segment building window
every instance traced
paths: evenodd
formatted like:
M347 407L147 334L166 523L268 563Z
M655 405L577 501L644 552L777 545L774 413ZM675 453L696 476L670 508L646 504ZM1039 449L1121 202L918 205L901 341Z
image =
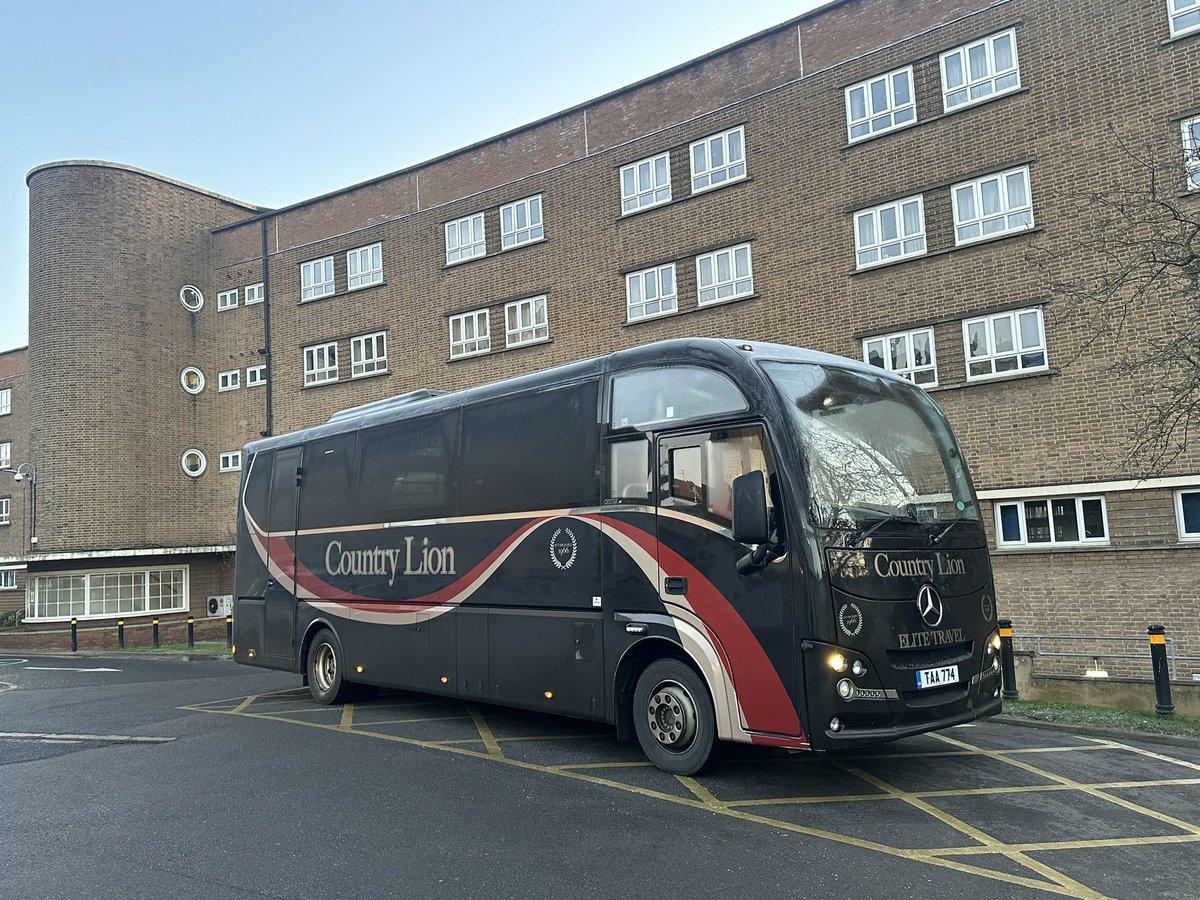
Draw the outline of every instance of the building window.
M219 384L218 388L219 392L235 390L240 387L240 370L231 370L219 373Z
M541 240L544 236L542 220L541 195L524 199L501 207L500 212L502 250Z
M855 232L857 268L861 269L902 258L921 255L926 252L925 228L922 196L916 196L855 213Z
M514 347L549 339L546 297L543 295L506 304L505 309L506 337L506 347Z
M1200 540L1200 490L1181 490L1175 492L1175 503L1179 537L1183 540Z
M238 295L239 293L237 289L217 293L217 310L220 311L231 309L238 306Z
M449 265L486 255L486 243L484 213L479 213L445 224L446 254L446 264Z
M387 372L386 333L381 331L373 334L352 338L351 345L352 378Z
M241 451L233 451L221 453L219 459L219 472L231 472L241 470Z
M11 388L0 389L0 415L11 415L12 392Z
M692 188L693 193L713 188L744 178L746 174L746 166L744 142L744 128L740 126L723 133L705 138L691 144L690 149Z
M263 282L258 284L250 285L245 287L245 294L244 301L245 305L250 305L262 302L265 296Z
M304 386L320 384L336 381L338 377L337 346L336 341L304 348Z
M913 70L911 66L854 85L846 89L845 94L849 140L853 142L877 135L916 122L916 110L913 89Z
M1015 31L1011 29L942 54L941 63L944 109L948 111L978 103L1015 90L1020 87Z
M11 451L12 446L10 441L0 442L0 469L11 468L11 462L12 458Z
M968 380L979 379L1022 371L1047 369L1047 360L1042 312L1040 308L1007 312L964 321L963 330Z
M259 386L265 383L267 378L266 373L266 364L257 366L246 368L246 383L247 387Z
M382 246L380 242L372 245L352 250L347 253L347 268L348 290L353 290L383 282L382 255ZM331 294L332 292L332 270L329 277Z
M202 451L192 448L185 451L181 457L181 467L184 473L190 477L198 477L206 470L207 462L205 454Z
M11 590L16 589L17 585L16 575L18 570L9 568L11 569L0 569L0 590Z
M11 520L11 498L5 497L0 499L0 525L9 525Z
M490 352L490 334L489 311L485 309L452 316L449 320L450 348L450 358L457 358Z
M334 275L333 256L302 263L301 268L302 292L302 301L310 300L332 295L334 291Z
M188 610L187 568L136 570L55 574L30 576L26 618L41 620L80 618L96 618L108 616L164 613Z
M627 315L630 322L677 311L676 274L675 263L631 273L626 276L627 288Z
M199 311L204 306L204 297L200 289L193 285L184 285L179 292L179 299L183 306L190 312L194 313Z
M889 334L863 340L864 361L870 364L898 374L922 386L937 386L937 379L933 329L925 329Z
M1170 32L1172 37L1180 36L1200 29L1200 0L1168 0L1168 8L1170 24Z
M622 205L622 213L627 214L667 202L671 200L671 189L669 153L663 153L651 158L642 160L620 168L620 174Z
M1034 221L1029 185L1029 170L1027 166L959 184L952 187L952 195L956 245L961 245L988 238L1021 231L1033 227Z
M753 293L753 283L750 244L739 245L697 257L697 277L699 293L699 302L701 306L742 297Z
M1187 187L1189 191L1200 191L1200 115L1186 120L1181 123L1182 140L1187 178Z
M1108 541L1106 506L1103 497L1063 497L1011 502L999 502L995 504L998 546L1010 546L1040 544L1071 544L1104 543Z

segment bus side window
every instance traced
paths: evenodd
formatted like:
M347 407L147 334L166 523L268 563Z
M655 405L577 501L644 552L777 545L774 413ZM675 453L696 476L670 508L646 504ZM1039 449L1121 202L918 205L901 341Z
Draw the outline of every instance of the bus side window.
M351 499L351 489L356 435L352 433L327 438L306 444L304 454L304 476L301 489L299 525L300 530L350 524L355 514Z
M267 520L274 451L260 451L247 461L247 481L244 494L244 503L248 514L260 528L268 528Z
M457 412L370 429L363 431L358 498L359 517L364 521L375 522L399 521L453 515L450 488L450 448L457 424Z
M651 491L650 454L650 443L643 436L633 440L620 441L610 444L609 459L609 485L607 497L628 504L644 503L649 502Z

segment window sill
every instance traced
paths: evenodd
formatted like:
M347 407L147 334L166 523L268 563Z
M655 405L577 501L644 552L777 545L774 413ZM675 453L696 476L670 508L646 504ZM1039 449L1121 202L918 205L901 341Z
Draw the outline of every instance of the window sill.
M702 306L698 306L678 310L674 312L632 321L626 321L621 324L622 328L634 327L649 323L672 319L681 316L699 313L712 308L718 308L745 301L757 299L762 295L757 292L737 297L708 303Z
M984 107L991 103L1026 94L1030 92L1029 86L1022 85L1014 89L988 97L967 105L963 105L922 120L867 137L848 142L842 145L840 152L845 154L865 145L869 145L875 141L899 134L924 126L928 126L954 116Z
M662 202L653 206L646 207L635 212L621 214L614 220L618 223L636 219L643 215L670 208L697 198L709 195L724 189L754 182L754 177L748 175L742 178L724 183L716 187L707 188L697 192L693 192L681 197Z
M386 280L381 280L364 285L347 289L346 294L357 293L384 286L387 284Z
M978 387L1036 378L1060 376L1062 374L1061 369L1054 367L1034 371L1017 373L989 378L978 378L973 380L935 386L926 388L928 393Z
M462 356L447 358L447 363L451 364L469 360L489 357L504 353L515 352L533 347L537 347L553 343L553 338L547 337L547 338L520 344Z
M1165 48L1186 40L1200 37L1200 27L1196 27L1178 34L1172 35L1160 42L1159 46Z
M549 239L543 235L543 237L527 241L508 247L503 247L493 256L498 256L506 253L510 253L528 247L546 243ZM481 258L488 258L486 255Z
M341 383L345 383L348 380L338 379L331 379L323 381L311 383L304 383L301 387L302 390L308 390L320 388Z
M332 299L343 295L334 292L317 297L306 298L308 299L303 298L299 300L297 305L306 305L316 303L325 300Z
M444 262L441 268L442 272L452 269L456 269L474 262L484 260L497 255L496 253L489 254L485 249L482 253L452 262Z
M387 368L366 373L352 374L350 381L358 381L375 377L385 376L391 373Z
M860 276L908 263L931 259L959 252L966 252L976 247L989 245L994 243L1019 237L1042 233L1045 228L1038 226L1032 227L989 237L963 244L927 252L923 254L905 257L861 269L857 268L851 269L848 273L850 277Z

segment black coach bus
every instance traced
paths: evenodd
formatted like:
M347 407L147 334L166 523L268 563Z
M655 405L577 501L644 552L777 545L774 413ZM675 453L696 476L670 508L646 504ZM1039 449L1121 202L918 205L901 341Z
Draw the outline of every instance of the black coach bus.
M653 764L680 775L700 770L717 739L788 748L826 750L886 741L995 714L1000 708L996 608L985 534L964 461L942 413L920 388L892 374L848 359L767 343L688 339L662 342L459 392L418 391L337 413L324 425L248 444L240 496L236 563L235 658L241 663L303 673L316 701L336 704L383 686L612 722L622 738L635 735Z

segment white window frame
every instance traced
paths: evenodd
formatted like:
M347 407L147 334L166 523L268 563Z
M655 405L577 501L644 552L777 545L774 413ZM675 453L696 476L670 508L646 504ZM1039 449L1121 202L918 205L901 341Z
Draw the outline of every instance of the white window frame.
M630 273L626 275L627 298L627 321L632 322L650 319L672 314L678 311L678 282L675 262Z
M504 309L505 333L505 348L520 347L549 340L548 309L546 294L506 303Z
M266 364L246 368L246 388L257 386L264 385L267 379L266 370Z
M157 617L174 612L188 612L190 599L190 570L188 566L163 566L158 568L91 570L40 573L27 577L26 613L25 622L39 622L70 621L73 617L80 620L143 617ZM115 612L92 612L92 580L94 576L139 575L143 576L143 609L119 610ZM82 578L84 613L75 615L36 616L39 597L40 579L65 578ZM151 609L151 573L171 573L174 582L177 576L180 587L177 606Z
M1107 504L1103 495L1065 495L1033 498L1022 500L998 500L993 503L997 547L1032 547L1036 548L1062 546L1104 545L1111 543L1111 534L1107 516ZM1073 501L1080 537L1073 541L1055 539L1054 516L1054 502ZM1050 533L1048 541L1032 541L1028 539L1026 512L1026 504L1046 503ZM1083 503L1099 501L1104 527L1104 535L1100 537L1086 537ZM1019 540L1004 540L1002 508L1016 506L1020 535Z
M10 415L12 410L12 388L2 388L0 391L0 416Z
M848 141L854 143L870 139L888 132L915 125L917 121L913 67L908 66L860 82L845 88L845 99ZM907 80L908 101L897 103L897 79L902 76ZM854 94L861 91L862 111L860 115L855 114Z
M358 378L388 373L387 356L386 331L380 331L369 334L351 338L351 378Z
M200 450L196 448L190 448L181 453L180 463L182 472L189 477L196 478L200 477L206 471L207 465L207 459L205 454ZM192 456L196 458L197 466L194 470L187 467L187 459Z
M726 131L697 140L689 146L689 159L691 167L691 185L693 194L722 187L747 178L747 167L744 126L740 125ZM730 138L737 136L736 146L737 158L730 158ZM720 162L713 164L714 150L719 151Z
M932 327L916 329L873 336L862 340L863 360L870 365L875 365L871 361L871 350L877 348L883 369L902 376L924 388L938 386L936 349L934 331ZM927 337L930 362L919 364L915 362L914 347L918 336ZM896 366L893 351L896 344L902 346L907 365Z
M304 387L336 382L338 378L338 354L337 341L310 345L303 348L304 370Z
M0 570L0 590L4 591L17 589L17 574L24 567L2 567Z
M754 293L751 247L748 242L697 256L696 262L698 306L714 305L735 300ZM745 252L746 275L737 275L737 263L740 250ZM722 263L728 268L729 277L723 279L720 274ZM706 278L704 273L705 263L709 265L711 278ZM727 288L732 290L723 295L721 291Z
M331 255L322 258L308 261L301 264L301 281L302 287L301 302L318 299L335 294L334 267L334 259Z
M381 241L376 243L351 250L346 253L347 267L347 287L349 291L358 290L376 284L382 283L383 277L382 246Z
M915 195L854 213L854 232L857 269L862 270L907 258L923 256L927 251L923 201L923 195ZM915 205L917 212L917 229L909 232L905 211ZM869 229L869 236L864 235L864 229Z
M941 80L944 111L948 113L977 105L1019 90L1021 86L1018 52L1015 29L1008 29L942 53L940 57ZM997 70L995 49L996 43L1005 38L1010 39L1012 51L1012 64L1001 70ZM985 73L972 76L969 69L972 52L978 50L982 51L986 69ZM948 63L956 57L963 81L952 86L949 82ZM960 93L965 94L964 98L952 102L951 97Z
M264 283L259 283L245 286L244 305L251 305L263 302L265 296Z
M1167 0L1170 34L1172 38L1190 34L1200 29L1200 0ZM1179 21L1192 16L1197 17L1193 23L1182 27L1179 26Z
M242 451L238 451L222 452L219 457L219 472L223 473L239 471L242 467L241 463Z
M1048 356L1043 313L1041 307L1032 307L963 320L963 339L965 372L968 381L980 381L1006 377L1025 372L1043 371L1048 369ZM1024 344L1021 330L1022 316L1036 315L1039 344ZM1008 321L1013 345L1011 350L997 351L996 346L996 324L1004 319ZM986 346L983 353L972 355L970 330L971 326L982 322L985 328ZM972 374L972 364L990 362L991 371L980 374ZM1016 364L1015 368L997 369L997 361L1015 357ZM1038 354L1042 356L1042 363L1026 363L1024 357Z
M542 195L538 194L502 206L499 211L502 251L544 240ZM509 221L506 226L506 215Z
M1190 192L1200 191L1200 116L1194 116L1181 121L1181 136L1186 176L1187 188Z
M444 227L446 251L446 265L453 265L486 255L486 234L484 213L477 213L446 223Z
M953 185L951 189L956 247L1031 230L1035 224L1029 167L1023 166ZM1024 203L1015 203L1011 193L1015 184L1021 184L1024 195ZM991 182L996 183L992 209L984 210ZM967 211L965 200L969 191L971 209Z
M218 376L218 392L223 392L236 390L240 388L240 369L226 371L220 372Z
M0 497L0 526L6 526L11 524L11 497Z
M450 316L448 324L450 345L450 359L456 359L485 354L491 352L490 337L490 310L486 308ZM459 338L455 338L455 324L459 325Z
M619 179L621 190L622 215L630 215L668 202L672 199L670 161L670 152L664 152L635 162L620 168Z
M239 290L236 288L228 291L218 292L217 297L217 310L220 311L236 308L239 302Z
M11 468L12 462L12 445L11 441L0 442L0 469Z
M1178 536L1181 541L1195 542L1200 540L1200 531L1186 531L1183 504L1184 495L1195 495L1200 502L1200 488L1185 489L1187 488L1174 491L1174 501Z

